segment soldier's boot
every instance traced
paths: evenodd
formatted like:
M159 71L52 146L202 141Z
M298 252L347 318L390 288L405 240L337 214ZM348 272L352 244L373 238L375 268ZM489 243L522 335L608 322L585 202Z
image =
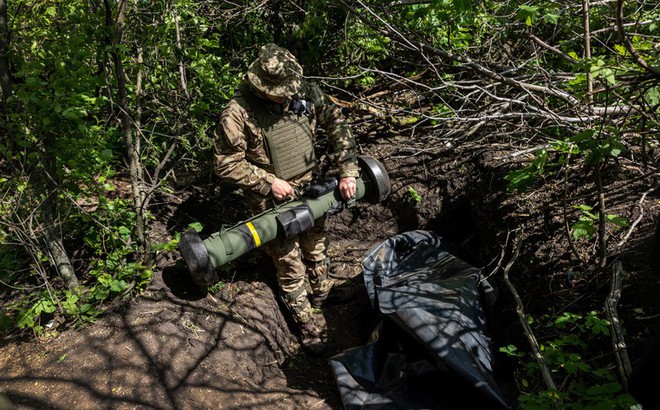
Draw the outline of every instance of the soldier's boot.
M289 309L294 319L300 337L301 345L313 354L319 354L323 352L326 346L327 338L327 326L324 317L320 314L314 314L313 310L307 297L307 293L304 286L295 291L290 293L285 293L282 297L285 304Z
M356 294L355 288L349 287L339 287L335 286L335 281L328 276L329 268L329 260L327 257L325 260L315 263L309 263L308 274L312 294L310 298L311 306L317 309L328 305L345 303L355 298Z
M321 313L313 313L309 319L300 326L301 338L301 342L302 346L312 353L317 355L323 353L326 347L327 339L327 325L325 319Z

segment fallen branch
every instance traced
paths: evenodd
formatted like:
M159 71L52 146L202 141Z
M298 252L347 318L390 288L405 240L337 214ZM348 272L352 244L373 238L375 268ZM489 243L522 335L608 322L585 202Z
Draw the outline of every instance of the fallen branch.
M651 65L648 64L637 51L628 37L624 29L623 16L624 0L618 0L616 8L616 24L618 33L626 48L638 65L651 74L656 78L660 79L660 70Z
M620 261L614 263L612 270L612 277L610 291L605 303L605 311L611 327L611 335L613 350L621 383L627 391L628 378L632 371L632 367L630 361L626 348L623 330L618 315L617 308L618 302L621 296L622 288L622 279L623 269Z
M442 78L435 64L431 61L431 57L436 57L446 62L458 63L463 67L482 78L487 79L500 84L509 86L531 95L535 95L545 101L549 97L557 98L567 104L579 117L584 116L588 117L593 115L613 117L613 116L628 115L632 108L628 106L610 107L590 106L588 110L580 99L571 93L555 87L528 82L508 76L508 71L502 72L497 72L481 61L475 60L466 54L443 49L420 42L413 39L394 27L361 0L340 0L341 4L352 14L356 16L366 25L391 39L393 44L397 44L404 49L418 54L422 61L428 64L429 70L433 70L438 78ZM588 122L589 118L583 118L581 122Z
M514 247L514 254L505 267L503 273L503 277L505 282L512 294L516 303L516 309L523 331L527 337L531 347L534 359L539 367L543 378L548 389L556 392L557 388L549 369L546 364L544 357L541 352L538 342L532 330L525 313L522 301L515 287L509 279L509 272L519 254L522 243L522 233L521 231L516 240ZM559 403L553 403L553 408L559 408Z
M639 216L636 219L631 225L628 231L622 240L617 244L617 248L621 248L628 239L636 227L641 221L643 219L644 213L643 203L645 200L647 195L652 192L659 188L660 186L658 186L644 192L638 202L638 205L640 212Z
M542 149L547 149L551 147L551 144L541 144L521 151L517 151L510 154L496 157L492 158L495 160L506 160L518 157L519 156L530 154Z
M529 32L529 37L538 45L546 49L559 56L565 60L572 64L579 64L579 61L564 53L560 50L555 47L548 44L533 34Z

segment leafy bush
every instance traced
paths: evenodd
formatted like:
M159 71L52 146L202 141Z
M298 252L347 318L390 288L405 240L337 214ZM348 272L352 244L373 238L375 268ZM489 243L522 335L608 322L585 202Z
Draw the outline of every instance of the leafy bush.
M517 382L522 387L518 400L522 409L553 409L561 402L561 408L574 409L631 409L636 403L632 397L625 393L612 368L597 365L601 356L597 353L601 344L609 345L610 322L599 317L597 311L591 311L583 315L565 312L547 325L547 332L557 336L540 344L540 348L546 364L555 380L561 380L560 391L550 391L539 387L534 381L541 379L537 362L513 345L502 347L498 350L508 356L517 358L522 366L522 371Z

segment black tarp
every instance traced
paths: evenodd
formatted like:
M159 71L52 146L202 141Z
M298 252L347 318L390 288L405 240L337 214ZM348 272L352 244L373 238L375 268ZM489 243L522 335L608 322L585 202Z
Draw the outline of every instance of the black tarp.
M481 275L479 270L451 254L439 236L429 231L411 231L391 238L370 250L363 262L364 281L373 307L382 314L382 319L366 345L351 349L332 358L331 362L344 407L349 410L360 409L494 409L508 407L493 378L490 340L485 333L485 317L481 301L492 294L492 289Z

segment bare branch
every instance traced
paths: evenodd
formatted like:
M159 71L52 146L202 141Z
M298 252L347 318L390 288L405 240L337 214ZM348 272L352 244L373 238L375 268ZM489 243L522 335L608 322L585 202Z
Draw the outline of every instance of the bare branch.
M550 371L545 362L545 359L542 353L537 340L528 322L523 303L515 287L509 277L509 272L518 257L522 243L522 232L519 233L514 246L514 253L504 269L503 276L505 282L512 294L516 303L516 311L518 315L520 323L532 349L533 356L539 367L547 387L550 390L556 391L557 388ZM553 407L557 408L557 404L553 402Z
M660 70L648 64L639 54L626 34L623 22L623 12L624 0L617 0L616 19L617 31L627 50L635 60L639 66L653 75L655 78L660 79Z
M567 61L573 64L579 63L579 61L571 57L555 47L548 44L533 34L529 32L529 36L535 43L557 55Z
M621 262L617 261L612 268L612 274L610 292L605 303L605 309L611 328L611 339L620 379L622 385L627 390L628 379L632 371L632 366L627 351L624 335L624 330L618 315L617 306L621 296L623 284L622 283L623 268Z

